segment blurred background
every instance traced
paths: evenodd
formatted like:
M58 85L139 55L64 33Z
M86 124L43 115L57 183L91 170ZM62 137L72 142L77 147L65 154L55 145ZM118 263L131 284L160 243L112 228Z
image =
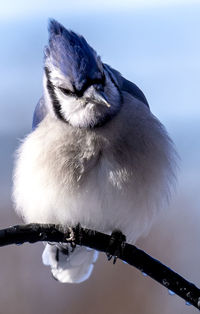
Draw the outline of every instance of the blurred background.
M11 199L12 173L14 151L23 137L30 131L33 109L42 93L43 46L47 43L47 17L53 17L69 28L84 35L101 56L103 61L120 71L124 76L138 85L146 95L152 111L163 123L174 141L181 159L176 193L168 209L158 220L147 237L138 241L137 245L191 281L200 286L200 160L200 34L200 1L185 0L161 1L143 0L133 1L129 0L73 1L62 0L50 1L0 0L0 36L1 40L0 59L0 228L22 222L13 211ZM186 305L178 296L170 296L167 290L135 269L118 261L115 266L107 262L104 254L101 255L89 280L79 285L61 284L52 279L48 268L42 265L41 256L43 244L0 247L0 313L7 314L27 313L70 314L130 313L145 314L197 313L195 308Z

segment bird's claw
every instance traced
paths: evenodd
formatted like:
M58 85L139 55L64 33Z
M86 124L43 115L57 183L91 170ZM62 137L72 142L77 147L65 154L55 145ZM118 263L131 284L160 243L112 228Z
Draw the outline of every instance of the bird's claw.
M113 257L113 264L115 264L117 260L118 257L114 255L112 255L108 253L106 253L107 259L109 262Z
M72 227L67 228L69 229L69 237L65 237L67 238L65 240L70 243L71 249L72 249L71 252L73 252L76 247L75 239L75 235L74 231Z
M72 227L67 228L69 229L69 237L66 237L66 241L71 242L75 241L75 235Z
M125 246L126 237L125 236L122 232L118 230L114 230L111 235L110 242L109 240L109 245L107 249L106 255L109 262L113 257L113 264L115 264L117 260L117 259L122 253Z

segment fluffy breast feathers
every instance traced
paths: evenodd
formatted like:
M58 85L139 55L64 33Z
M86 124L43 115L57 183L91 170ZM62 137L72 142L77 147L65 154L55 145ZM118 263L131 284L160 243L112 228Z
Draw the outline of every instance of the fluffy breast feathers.
M124 92L124 104L119 113L108 123L102 127L91 129L85 129L75 128L47 114L45 118L34 131L27 136L19 148L16 158L16 165L14 175L14 188L13 195L17 212L23 216L26 222L55 223L66 225L74 225L78 223L86 227L109 233L114 229L118 228L126 235L129 242L133 242L141 235L148 230L158 211L165 207L175 180L175 167L176 155L172 144L165 130L158 120L150 113L149 109L136 99Z

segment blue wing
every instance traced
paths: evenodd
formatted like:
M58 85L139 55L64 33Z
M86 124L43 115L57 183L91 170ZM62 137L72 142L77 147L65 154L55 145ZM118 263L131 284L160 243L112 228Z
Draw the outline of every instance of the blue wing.
M134 97L141 101L146 105L149 107L149 105L145 96L142 91L138 88L136 84L133 83L122 77L122 90L127 92L133 96Z
M32 130L34 130L42 120L43 120L47 113L47 110L44 99L45 98L41 97L34 111L32 125Z
M115 76L117 80L122 91L126 91L127 92L131 95L137 99L141 101L148 107L149 107L149 105L145 96L141 90L137 87L137 85L131 82L126 79L116 70L109 66L110 65L105 64L105 66L109 68L109 69Z

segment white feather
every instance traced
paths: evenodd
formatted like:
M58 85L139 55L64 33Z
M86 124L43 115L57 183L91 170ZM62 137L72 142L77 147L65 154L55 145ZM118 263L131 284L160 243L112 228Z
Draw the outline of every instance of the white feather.
M98 256L98 252L85 247L76 246L76 249L67 256L60 251L59 252L59 261L56 260L57 250L56 245L47 244L44 250L42 257L44 265L51 266L51 270L54 277L58 280L63 283L79 283L84 281L88 279L93 269L93 265L96 261Z
M72 126L77 127L85 128L96 124L99 122L99 118L104 115L111 114L115 114L115 112L119 110L120 103L118 99L119 99L119 93L113 83L105 72L106 80L107 92L109 96L109 99L112 105L109 109L105 104L97 105L92 102L88 102L88 99L98 99L98 94L93 86L89 86L82 97L77 97L64 94L59 88L62 87L67 89L73 92L73 88L69 80L63 76L57 68L51 68L50 78L53 83L54 87L55 94L61 106L61 111L62 115ZM46 103L50 105L49 110L52 116L56 116L52 109L51 99L50 99L46 85L46 77L44 74L44 82L43 82L46 100Z
M147 107L128 94L124 93L124 104L119 113L108 123L103 128L85 129L75 128L68 124L63 122L48 114L36 129L25 138L18 151L16 159L16 165L14 173L14 184L13 195L17 212L22 215L26 222L49 223L54 223L66 226L73 226L79 223L85 227L108 233L110 233L115 229L119 229L126 235L128 242L133 243L142 235L148 231L158 212L166 206L175 180L176 156L173 146L165 130L158 120L152 115Z
M74 128L66 123L55 119L48 115L33 132L28 135L18 150L14 175L14 189L13 193L17 212L23 216L27 222L58 223L65 225L72 225L79 224L101 231L109 232L118 227L128 238L130 242L134 242L151 224L156 212L161 209L169 197L171 185L174 181L174 163L175 155L173 147L165 131L159 122L139 101L127 99L119 114L108 124L103 128L99 128L92 130Z

